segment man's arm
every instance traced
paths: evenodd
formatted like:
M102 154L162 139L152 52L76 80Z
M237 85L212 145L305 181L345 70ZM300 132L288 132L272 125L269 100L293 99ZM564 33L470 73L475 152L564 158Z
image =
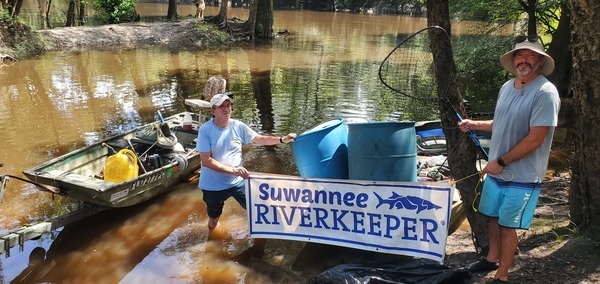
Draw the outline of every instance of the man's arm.
M529 132L527 136L523 138L520 142L507 152L499 157L502 159L504 164L507 165L528 155L536 149L543 144L545 137L549 130L551 126L535 126L529 128ZM498 162L498 158L497 160L490 161L486 166L483 171L487 173L493 174L497 174L501 172L503 168Z
M489 132L492 132L493 122L493 120L486 120L478 121L467 119L464 120L458 123L459 127L462 132L466 132L470 130L477 130Z
M242 167L233 167L227 166L221 163L215 159L211 157L211 152L200 152L199 154L201 158L202 167L206 167L216 171L242 177L247 178L247 171L242 170Z
M291 133L287 135L280 137L273 136L259 135L255 136L252 142L256 144L268 146L270 145L274 145L282 143L289 143L294 142L294 138L296 137L296 133Z

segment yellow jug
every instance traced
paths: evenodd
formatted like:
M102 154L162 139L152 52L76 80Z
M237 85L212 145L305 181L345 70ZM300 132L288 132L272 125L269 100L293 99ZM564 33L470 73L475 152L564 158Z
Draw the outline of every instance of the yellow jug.
M137 157L134 152L128 149L122 149L117 153L108 157L105 167L104 174L104 180L112 182L121 182L125 180L133 178L138 176L139 168L138 164Z

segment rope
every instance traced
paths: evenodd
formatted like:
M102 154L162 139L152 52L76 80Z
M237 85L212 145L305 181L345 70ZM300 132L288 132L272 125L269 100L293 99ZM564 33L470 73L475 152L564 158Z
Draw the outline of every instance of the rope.
M454 185L464 180L472 177L479 174L479 178L474 190L475 192L475 197L474 197L471 205L474 212L479 212L477 208L476 203L479 198L482 192L478 190L483 181L483 176L482 171L478 171L474 173L458 180L453 180L449 182L450 184ZM507 182L511 182L514 178L514 174L512 171L503 169L498 175L503 180ZM504 176L501 173L506 172L510 174L510 179L508 179Z

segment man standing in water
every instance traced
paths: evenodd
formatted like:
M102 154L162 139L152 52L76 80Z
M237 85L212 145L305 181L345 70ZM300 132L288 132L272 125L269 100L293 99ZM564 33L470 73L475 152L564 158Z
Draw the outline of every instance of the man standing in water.
M201 126L198 135L196 150L200 153L202 165L202 171L200 175L199 186L203 193L203 199L207 206L207 213L209 217L208 228L212 229L216 227L224 206L224 201L233 196L242 207L246 208L245 179L249 178L249 172L242 164L242 144L256 143L262 145L273 145L294 142L295 132L281 137L259 135L244 123L231 118L233 100L226 93L216 95L210 99L210 107L213 118Z
M488 165L483 169L483 173L487 173L482 192L479 211L488 218L489 251L486 257L465 267L472 272L484 272L497 270L491 283L508 283L508 273L518 246L517 229L529 229L547 167L554 130L557 124L560 101L556 87L545 78L554 71L554 61L543 49L536 36L518 38L514 49L503 55L500 59L502 66L517 77L506 82L500 89L493 120L483 121L465 120L459 123L460 131L479 130L492 132Z

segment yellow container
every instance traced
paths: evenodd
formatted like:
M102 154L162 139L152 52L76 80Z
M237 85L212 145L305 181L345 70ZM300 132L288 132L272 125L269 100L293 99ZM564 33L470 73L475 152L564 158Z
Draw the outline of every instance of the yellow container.
M133 178L138 176L139 168L137 158L134 152L128 149L122 149L117 153L108 157L105 167L104 174L104 180L112 182L120 182L128 179Z

